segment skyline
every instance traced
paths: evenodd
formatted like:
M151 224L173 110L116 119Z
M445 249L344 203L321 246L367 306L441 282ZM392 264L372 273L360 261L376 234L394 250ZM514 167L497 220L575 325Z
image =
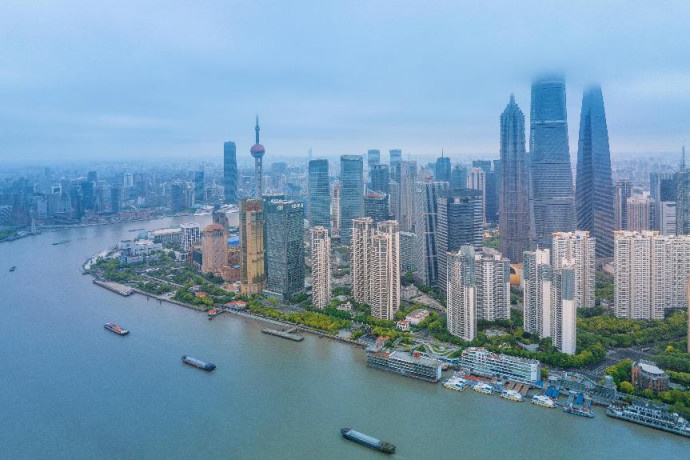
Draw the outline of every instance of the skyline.
M97 6L81 2L57 6L13 3L0 6L4 46L0 56L7 65L0 75L0 94L5 102L0 110L0 157L6 161L117 159L217 159L222 142L235 141L242 159L252 142L251 119L260 114L271 156L305 156L311 147L315 158L365 153L369 149L401 148L404 155L431 157L444 150L454 161L499 155L499 116L511 92L520 106L527 108L531 79L545 71L561 70L566 77L569 119L578 121L582 89L592 82L600 83L607 96L607 114L613 159L632 154L675 154L686 141L683 115L690 100L690 52L684 47L690 15L682 2L669 2L666 8L621 8L624 2L582 5L441 4L432 9L412 3L360 2L332 5L301 3L290 8L265 2L204 8L174 3L161 12L152 7ZM577 151L577 123L569 123L570 155Z

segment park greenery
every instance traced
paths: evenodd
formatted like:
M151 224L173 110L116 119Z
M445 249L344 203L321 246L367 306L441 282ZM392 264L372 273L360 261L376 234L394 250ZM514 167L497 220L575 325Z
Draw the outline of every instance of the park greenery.
M337 334L339 330L350 326L350 322L347 320L335 318L326 314L313 311L307 311L286 313L273 308L262 305L260 301L256 299L251 299L248 304L248 309L253 313L264 317L306 326L322 331L333 334Z

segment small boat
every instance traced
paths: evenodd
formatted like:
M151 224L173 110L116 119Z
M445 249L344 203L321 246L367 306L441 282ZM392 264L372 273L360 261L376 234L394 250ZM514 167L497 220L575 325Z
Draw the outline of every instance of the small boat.
M514 390L505 390L501 392L501 398L506 399L512 401L520 402L524 401L524 399L522 395L518 392Z
M16 270L16 266L12 266L9 270L10 272L14 272Z
M124 336L129 334L129 331L113 323L108 322L104 324L104 328L119 335Z
M187 355L183 355L182 360L184 363L189 365L209 372L215 369L216 365L211 363L207 363Z
M450 378L443 384L444 388L449 389L455 391L463 391L467 385L467 380L457 375Z
M543 395L534 395L532 399L532 404L548 408L556 408L558 404L553 400L547 396Z
M473 387L473 390L480 393L489 395L493 394L493 389L490 385L483 383L479 383Z
M60 245L65 244L70 242L72 240L63 240L56 242L52 243L52 245Z
M577 393L577 395L571 394L566 404L563 408L564 412L572 414L589 418L594 418L594 413L590 410L591 403L591 399L583 393Z
M383 441L351 429L347 427L341 429L342 436L349 440L370 448L384 453L393 454L396 448L393 444Z

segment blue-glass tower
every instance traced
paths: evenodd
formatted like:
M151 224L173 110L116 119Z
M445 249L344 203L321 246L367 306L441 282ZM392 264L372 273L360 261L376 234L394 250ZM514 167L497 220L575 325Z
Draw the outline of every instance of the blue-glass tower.
M330 231L330 206L329 167L328 160L324 159L309 160L308 173L308 198L307 207L309 223L309 227L322 226Z
M340 207L341 229L341 242L348 246L350 242L352 219L364 216L364 205L363 160L361 155L343 155L341 158L341 169L340 174L341 188Z
M224 174L223 179L225 203L230 204L238 204L237 187L237 183L238 175L237 170L236 147L235 142L224 142Z

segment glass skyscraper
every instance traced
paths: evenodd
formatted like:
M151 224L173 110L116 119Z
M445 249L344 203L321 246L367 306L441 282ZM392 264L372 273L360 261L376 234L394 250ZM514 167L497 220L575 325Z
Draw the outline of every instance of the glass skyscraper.
M522 262L523 252L530 248L529 229L529 176L527 166L527 156L525 148L525 122L523 113L511 95L510 100L500 118L501 132L500 148L501 152L499 204L499 230L500 234L499 243L501 253L514 263Z
M341 166L340 177L341 185L340 208L341 236L341 242L347 246L350 242L352 219L362 217L364 214L363 187L363 160L361 155L343 155L341 158Z
M264 292L279 297L283 300L288 300L293 296L304 289L304 246L303 242L304 222L304 208L301 202L286 200L271 200L265 202L266 234L266 287Z
M236 146L234 142L224 142L224 172L223 183L224 187L225 203L230 204L238 204L237 187L237 179L238 173L237 169Z
M612 177L608 133L602 92L600 86L592 86L585 90L582 101L578 149L576 184L576 195L577 229L589 231L596 240L596 257L613 257L614 207L612 189Z
M376 164L378 165L373 165L371 170L370 170L371 188L374 191L381 192L387 194L389 193L389 183L390 181L389 166L384 164Z
M435 181L444 181L450 183L451 179L451 163L450 158L443 156L437 158L435 165Z
M565 82L563 76L544 76L533 81L531 93L530 157L531 179L530 197L533 245L543 248L550 248L552 233L561 231L566 232L575 230L576 222L572 173L570 162L566 105Z
M308 173L308 193L307 210L310 227L321 226L330 230L330 199L329 176L329 167L328 160L324 159L309 160Z

